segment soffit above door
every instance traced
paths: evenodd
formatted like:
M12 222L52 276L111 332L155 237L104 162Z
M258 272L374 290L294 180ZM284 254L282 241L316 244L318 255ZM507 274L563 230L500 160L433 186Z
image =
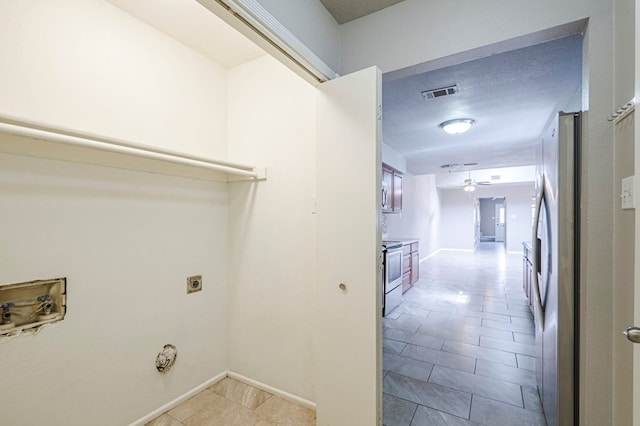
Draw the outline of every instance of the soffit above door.
M354 20L363 16L371 14L403 1L404 0L352 0L348 1L340 0L320 0L321 2L339 24L342 24Z

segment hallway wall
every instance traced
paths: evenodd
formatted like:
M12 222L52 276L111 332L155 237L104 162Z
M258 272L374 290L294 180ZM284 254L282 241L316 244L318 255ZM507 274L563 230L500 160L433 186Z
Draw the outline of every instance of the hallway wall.
M531 207L534 190L533 182L529 185L515 185L478 187L472 196L459 189L441 190L441 214L440 247L450 249L461 249L470 250L474 248L474 224L473 220L474 200L480 197L506 197L506 247L509 252L522 252L522 241L531 241L532 229L532 216Z

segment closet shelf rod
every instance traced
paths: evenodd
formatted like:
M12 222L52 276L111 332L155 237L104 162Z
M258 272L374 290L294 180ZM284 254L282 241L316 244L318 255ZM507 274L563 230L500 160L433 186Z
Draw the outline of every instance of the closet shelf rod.
M239 165L228 162L215 160L144 145L139 145L128 142L80 132L45 126L11 118L0 117L0 132L29 138L97 149L105 151L126 154L184 165L208 169L251 178L258 178L258 174L253 166Z

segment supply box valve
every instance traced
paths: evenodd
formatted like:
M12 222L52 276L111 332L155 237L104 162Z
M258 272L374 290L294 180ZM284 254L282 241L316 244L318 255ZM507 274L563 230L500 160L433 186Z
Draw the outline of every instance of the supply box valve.
M35 331L42 325L62 320L66 313L66 278L55 278L57 279L42 280L4 285L0 286L0 312L2 316L0 322L0 336L17 334L25 330L31 330Z

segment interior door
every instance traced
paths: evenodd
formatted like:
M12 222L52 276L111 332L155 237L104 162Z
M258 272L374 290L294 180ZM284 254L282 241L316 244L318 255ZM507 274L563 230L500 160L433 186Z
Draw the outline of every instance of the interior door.
M640 424L640 344L634 344L632 373L633 377L633 418L632 425ZM640 194L638 176L640 176L640 119L638 119L638 109L634 113L634 162L636 181L634 196L637 204ZM635 26L635 93L636 99L639 99L640 91L640 7L636 7ZM640 326L640 268L636 266L634 269L634 326ZM634 265L640 265L640 209L636 208L635 213L635 248L634 253L635 260Z
M632 373L633 379L633 419L632 424L636 425L640 423L640 344L634 344ZM634 164L636 180L635 191L634 196L637 204L640 194L638 178L640 174L640 121L638 118L638 109L634 113ZM635 99L639 99L640 93L640 7L635 7ZM640 326L640 268L636 266L634 270L634 326ZM634 265L640 265L640 209L636 208L635 213L635 245L634 256L635 258Z
M633 425L640 424L640 344L634 344L633 355L633 366L632 370L633 378ZM640 121L636 118L634 122L635 156L635 171L636 181L634 197L637 201L640 193L638 182L638 177L640 174ZM640 267L634 267L634 326L640 326ZM636 207L635 218L635 248L634 253L635 260L634 265L640 265L640 211ZM638 74L638 68L636 65L636 93L638 93L640 78Z
M506 207L504 202L500 203L495 203L495 242L505 242L506 212Z
M382 311L381 246L380 220L381 215L381 73L377 68L371 68L321 84L317 91L317 263L315 379L317 425L381 425L382 388L381 384L382 368L381 319Z
M477 247L480 241L481 218L480 213L480 203L479 199L474 199L474 214L473 218L474 222L474 248L478 248Z

